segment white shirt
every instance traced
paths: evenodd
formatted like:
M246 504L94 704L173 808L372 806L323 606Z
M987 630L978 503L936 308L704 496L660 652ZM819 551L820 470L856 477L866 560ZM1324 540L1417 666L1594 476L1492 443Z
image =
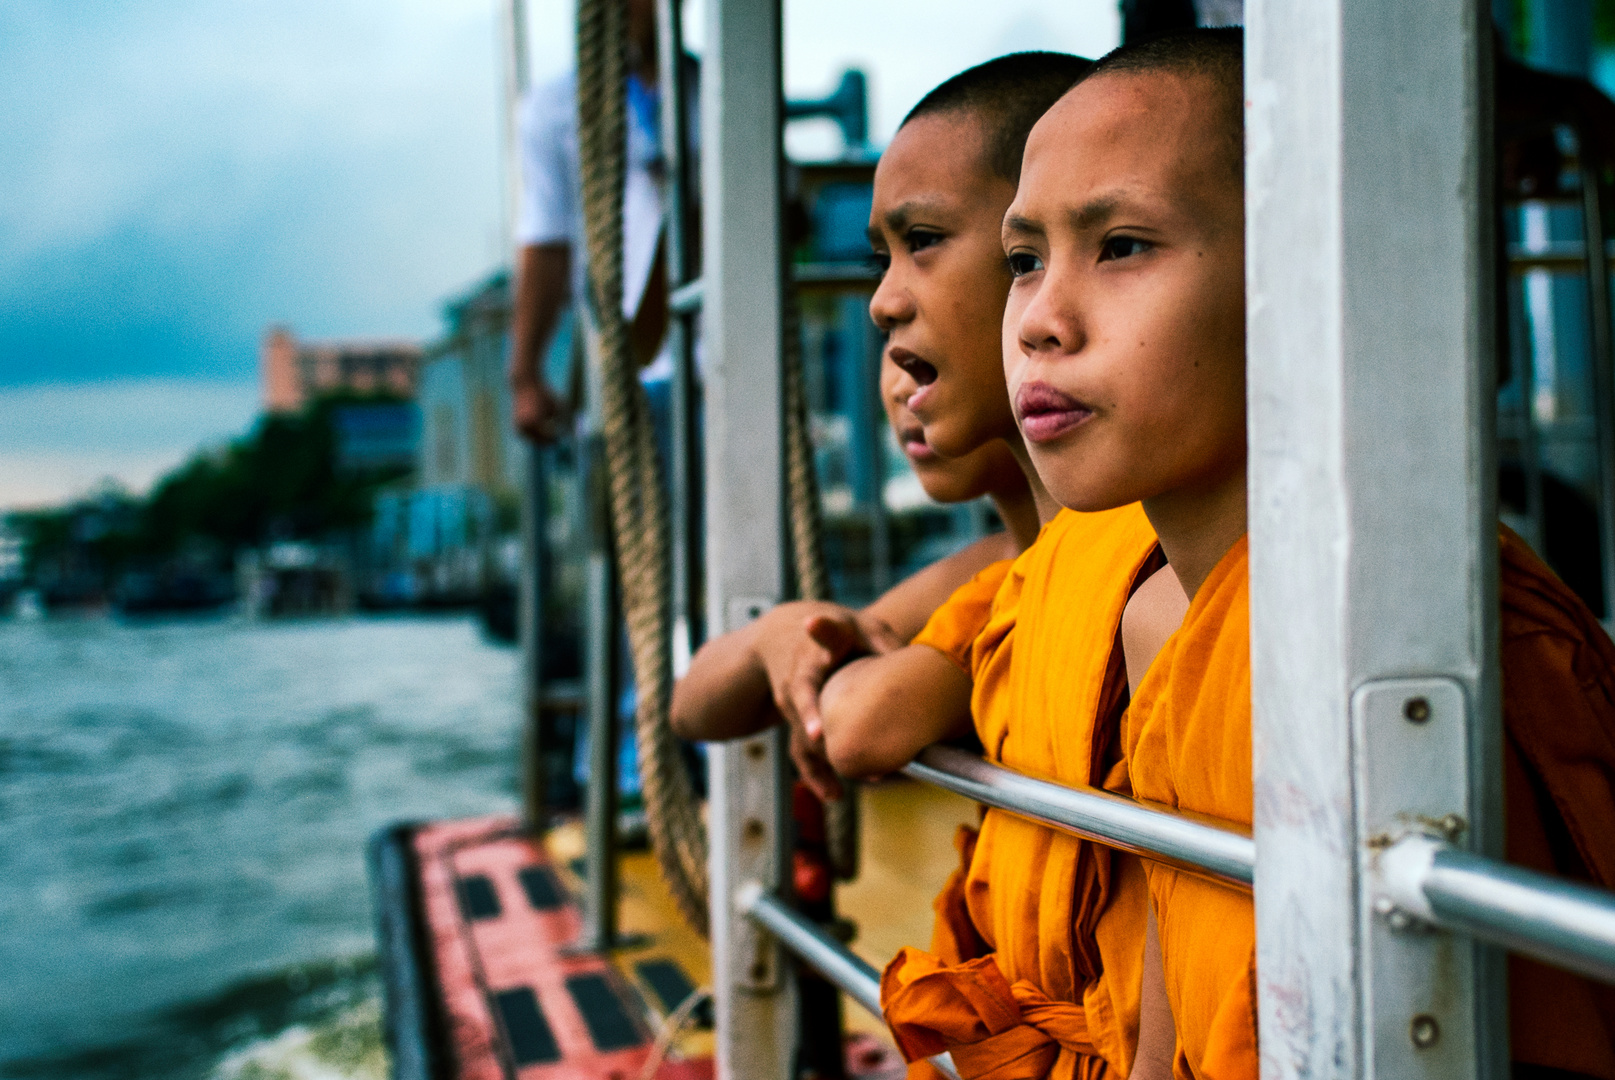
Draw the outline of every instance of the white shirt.
M571 73L534 85L525 96L518 119L521 160L521 189L518 202L515 240L521 245L566 243L572 246L572 285L575 297L582 294L587 273L578 145L575 74ZM629 79L627 168L624 193L623 247L624 271L623 315L631 320L636 313L652 271L664 213L658 94L633 75Z

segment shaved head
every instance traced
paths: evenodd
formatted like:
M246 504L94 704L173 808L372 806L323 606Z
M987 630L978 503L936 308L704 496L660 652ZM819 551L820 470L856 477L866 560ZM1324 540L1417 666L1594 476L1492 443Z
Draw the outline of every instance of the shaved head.
M1023 149L1028 133L1043 113L1094 66L1091 60L1068 54L1049 52L1022 52L999 57L955 75L932 90L910 111L900 127L924 116L957 113L973 116L982 127L987 168L996 176L1014 183L1019 179Z
M1167 74L1206 80L1217 99L1219 117L1226 126L1232 167L1243 178L1244 137L1243 118L1243 30L1237 26L1179 31L1120 47L1098 60L1081 81L1112 75L1132 75Z

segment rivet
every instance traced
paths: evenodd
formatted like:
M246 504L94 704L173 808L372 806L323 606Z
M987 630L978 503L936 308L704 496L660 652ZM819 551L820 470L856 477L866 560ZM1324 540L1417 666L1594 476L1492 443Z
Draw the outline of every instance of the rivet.
M760 982L767 978L768 972L767 965L761 962L753 964L750 969L750 976L753 981Z
M1425 723L1430 718L1431 710L1428 700L1423 697L1415 697L1407 700L1404 706L1404 715L1407 720L1413 723L1420 724Z
M744 836L749 840L760 840L765 834L765 826L759 819L750 819L745 823L744 830Z
M1413 1044L1420 1049L1429 1049L1436 1044L1440 1036L1440 1029L1437 1021L1434 1017L1427 1014L1419 1014L1413 1018L1410 1028L1410 1034Z
M747 745L747 753L749 757L755 760L764 758L766 752L766 748L762 742L753 742Z

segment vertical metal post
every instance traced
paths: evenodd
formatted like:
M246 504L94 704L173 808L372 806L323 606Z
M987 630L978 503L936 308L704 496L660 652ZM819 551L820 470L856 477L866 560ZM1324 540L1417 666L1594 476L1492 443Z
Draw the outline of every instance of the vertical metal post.
M1600 617L1608 622L1615 611L1615 356L1611 325L1611 305L1606 240L1601 207L1601 176L1593 157L1594 147L1585 130L1578 132L1583 201L1583 228L1589 294L1590 344L1594 387L1594 409L1599 469L1599 539L1604 605Z
M736 629L781 599L783 587L781 348L782 344L781 73L779 0L708 0L701 92L705 364L706 610L715 632ZM717 1025L716 1056L719 1080L784 1080L789 1075L796 1027L794 983L780 948L735 908L737 887L753 880L772 890L785 880L786 836L784 745L778 728L763 736L709 747L709 816L712 968Z
M1250 0L1247 9L1247 191L1251 592L1259 1022L1264 1077L1501 1078L1508 1059L1500 955L1451 934L1397 932L1378 901L1376 845L1451 813L1463 826L1459 843L1493 856L1501 853L1501 779L1496 626L1497 584L1491 235L1489 27L1481 0Z
M544 692L542 682L545 549L548 501L548 452L530 444L524 456L521 501L522 563L517 605L518 632L522 657L524 715L521 750L521 775L525 827L536 833L546 825L546 801L542 733ZM500 9L504 68L506 196L504 200L504 235L509 237L521 183L518 112L528 81L527 25L525 0L505 0ZM510 283L513 316L517 284L513 267Z
M524 723L521 753L524 821L530 832L539 833L547 823L546 779L543 746L544 695L543 676L545 597L547 593L547 559L549 463L550 450L530 445L526 448L521 513L523 556L517 608L524 686Z
M618 694L620 690L622 625L620 619L602 410L602 366L598 358L599 343L588 307L576 305L578 330L584 334L586 362L584 375L585 429L578 436L578 468L588 519L588 551L586 564L585 649L586 710L589 736L589 780L585 798L587 903L584 947L600 952L617 946L618 886L617 845L618 807Z
M589 739L589 782L586 794L586 862L587 891L585 940L589 949L604 951L617 945L618 874L616 844L618 807L617 730L617 691L619 683L618 625L616 618L615 571L608 531L602 542L591 544L586 566L587 639L587 708ZM596 453L590 463L591 470L603 469L603 459Z
M698 386L695 357L697 310L674 310L668 327L674 367L671 388L671 459L669 466L671 521L671 561L674 674L681 677L701 636L699 624L699 533ZM685 75L681 0L658 0L662 151L667 175L665 245L670 293L696 279L695 247L686 234L690 220L692 187L688 97Z

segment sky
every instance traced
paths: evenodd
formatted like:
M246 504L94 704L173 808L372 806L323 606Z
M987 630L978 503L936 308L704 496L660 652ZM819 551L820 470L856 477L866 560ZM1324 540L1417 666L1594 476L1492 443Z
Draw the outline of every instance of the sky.
M246 432L258 411L257 348L266 327L282 323L304 337L378 336L428 339L439 331L442 305L506 261L500 0L98 0L37 0L0 11L0 331L0 509L59 502L110 482L138 492L196 450ZM786 91L793 96L823 95L850 64L870 75L872 137L883 144L909 106L939 80L974 63L1019 48L1054 48L1096 55L1114 44L1120 31L1115 0L786 0ZM535 79L559 73L570 63L572 0L528 0L531 68ZM809 121L788 132L788 148L802 157L834 153L838 140L829 121ZM700 48L701 0L688 0L691 47Z

